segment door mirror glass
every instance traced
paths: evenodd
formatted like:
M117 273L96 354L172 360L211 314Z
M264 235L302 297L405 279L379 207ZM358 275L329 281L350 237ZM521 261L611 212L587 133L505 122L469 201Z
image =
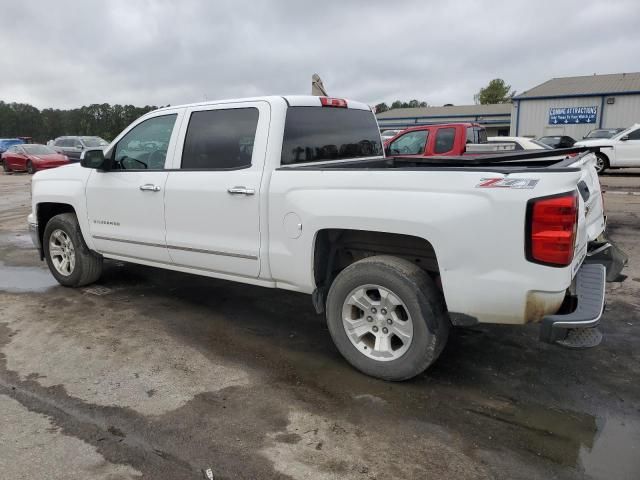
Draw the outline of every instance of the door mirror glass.
M619 139L622 141L627 141L629 140L629 136L627 135L624 136Z
M109 168L106 168L107 161L104 156L104 153L102 149L90 149L85 151L81 154L81 158L80 162L82 167L95 169L102 170L106 170Z

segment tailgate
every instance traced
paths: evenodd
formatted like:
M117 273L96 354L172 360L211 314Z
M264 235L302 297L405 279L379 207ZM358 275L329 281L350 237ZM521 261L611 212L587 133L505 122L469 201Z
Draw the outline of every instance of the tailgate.
M586 228L587 242L595 241L605 230L605 223L603 199L600 185L598 175L595 169L596 156L591 152L570 165L581 168L581 176L577 186L581 199L584 204L584 213Z

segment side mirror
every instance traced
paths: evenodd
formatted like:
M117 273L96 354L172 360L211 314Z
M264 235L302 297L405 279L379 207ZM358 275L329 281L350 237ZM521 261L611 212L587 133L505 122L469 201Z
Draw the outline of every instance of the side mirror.
M629 140L629 136L627 135L624 136L619 139L622 141L627 141Z
M86 168L90 168L104 171L108 170L107 166L108 162L106 158L104 157L104 153L102 149L89 149L82 152L80 159L80 163L82 167Z

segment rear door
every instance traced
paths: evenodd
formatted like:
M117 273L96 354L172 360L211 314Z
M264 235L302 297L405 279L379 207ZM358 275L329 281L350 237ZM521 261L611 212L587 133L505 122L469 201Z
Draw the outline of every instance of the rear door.
M438 156L457 155L462 154L456 147L456 135L457 127L448 126L446 127L440 127L434 128L434 139L432 142L432 155ZM466 133L465 138L466 140Z
M617 142L615 147L616 151L616 166L640 167L640 127L635 130L630 132L626 136L627 140Z
M166 241L172 261L177 265L203 270L252 277L259 276L260 238L260 190L266 151L270 117L270 105L262 100L219 105L199 106L187 110L172 171L168 175L165 201Z

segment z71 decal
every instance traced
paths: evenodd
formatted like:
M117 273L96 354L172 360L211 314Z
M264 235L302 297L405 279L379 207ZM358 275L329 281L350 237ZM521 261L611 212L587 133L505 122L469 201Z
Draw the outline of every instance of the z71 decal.
M475 188L500 188L523 189L533 189L539 181L539 179L507 178L501 177L499 178L482 178L479 184L477 184Z

